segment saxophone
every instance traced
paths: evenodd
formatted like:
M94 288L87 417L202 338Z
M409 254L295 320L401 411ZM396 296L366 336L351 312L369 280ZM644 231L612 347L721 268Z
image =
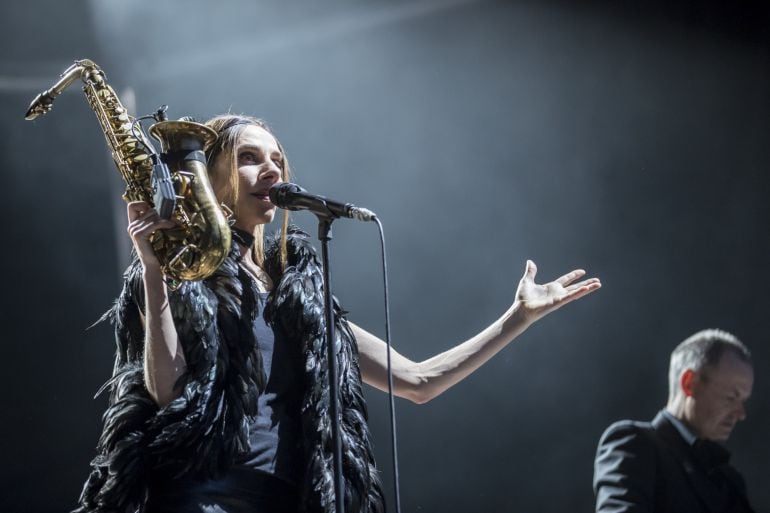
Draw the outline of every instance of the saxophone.
M51 111L53 99L79 77L84 83L83 91L102 128L114 160L127 188L123 196L124 201L144 201L155 207L163 218L175 220L177 227L156 231L150 239L169 285L176 287L183 281L205 279L217 269L229 252L231 241L231 235L226 214L218 203L208 179L205 151L216 140L216 132L205 125L188 120L168 121L162 107L155 115L136 118L129 115L112 88L106 81L104 72L92 60L76 60L51 88L39 94L32 102L25 116L28 121ZM157 121L148 131L160 143L162 154L157 154L138 122L151 116Z

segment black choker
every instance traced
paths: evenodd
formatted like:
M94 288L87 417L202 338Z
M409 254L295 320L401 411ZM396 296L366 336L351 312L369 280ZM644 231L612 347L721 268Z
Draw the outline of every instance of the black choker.
M232 237L235 241L245 246L250 249L253 247L255 241L255 237L250 233L244 230L240 229L236 227L231 227Z

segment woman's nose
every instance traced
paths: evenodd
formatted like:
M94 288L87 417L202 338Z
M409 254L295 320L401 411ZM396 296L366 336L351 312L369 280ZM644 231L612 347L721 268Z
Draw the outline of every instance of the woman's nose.
M268 182L272 184L277 183L281 178L281 172L277 165L271 163L269 166L260 173L259 180L264 182Z

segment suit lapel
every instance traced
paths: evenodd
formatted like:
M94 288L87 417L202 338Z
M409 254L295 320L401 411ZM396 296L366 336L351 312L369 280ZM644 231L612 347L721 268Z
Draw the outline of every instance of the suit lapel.
M713 513L719 513L719 501L713 485L699 465L694 459L691 448L685 441L674 425L660 411L652 422L653 427L660 438L679 463L697 495L708 510Z

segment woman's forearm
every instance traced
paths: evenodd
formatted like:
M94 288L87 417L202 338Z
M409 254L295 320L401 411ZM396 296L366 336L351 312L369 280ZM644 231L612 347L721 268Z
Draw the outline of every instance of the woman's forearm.
M426 401L439 395L468 376L480 367L527 329L529 323L517 313L514 305L498 319L482 331L464 342L424 361L417 363L416 373L422 377L420 396Z
M185 369L185 359L178 337L169 306L167 290L162 273L159 268L144 269L145 306L145 336L144 369L145 382L147 390L159 406L164 406L180 395L180 391L173 387Z
M395 394L417 403L424 403L439 395L475 371L529 327L529 322L518 311L515 304L497 320L475 336L439 354L420 362L414 362L391 349L391 355ZM365 382L382 390L387 390L386 357L385 344L376 337L358 327L354 326L361 356L361 366Z

